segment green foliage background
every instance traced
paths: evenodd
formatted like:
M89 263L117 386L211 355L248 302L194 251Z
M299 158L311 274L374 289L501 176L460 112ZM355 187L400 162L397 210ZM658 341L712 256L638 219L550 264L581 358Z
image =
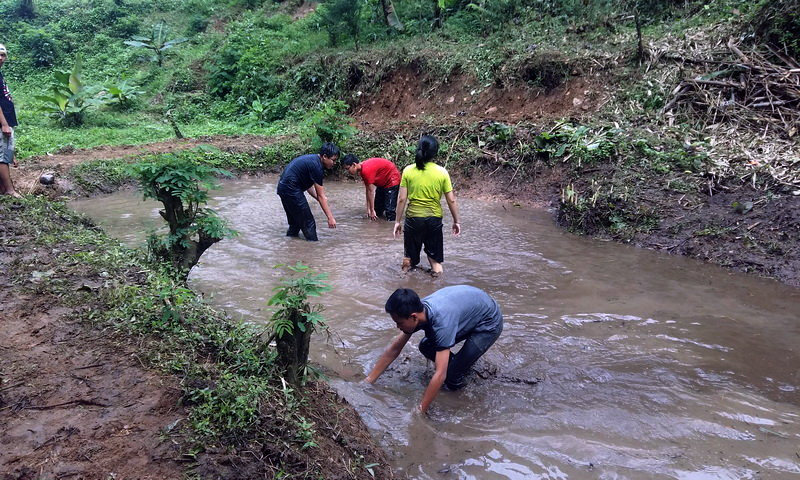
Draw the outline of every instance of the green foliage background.
M363 95L374 91L396 66L415 64L444 82L455 72L470 74L481 87L523 82L544 87L565 77L584 58L620 50L619 39L635 30L631 13L637 9L644 23L645 34L654 37L704 23L761 17L764 12L789 12L797 0L749 2L730 0L714 2L663 0L590 0L442 0L442 27L435 29L434 2L427 0L394 0L394 7L406 28L401 32L386 26L379 0L323 0L311 13L296 15L296 3L267 0L56 0L35 2L34 16L19 16L19 0L1 0L0 5L0 41L9 46L9 61L3 68L19 111L18 146L20 157L57 151L62 148L138 143L171 138L174 132L164 117L168 110L186 136L251 133L268 135L302 133L310 121L337 100L352 105ZM43 115L36 96L44 94L54 69L69 70L79 55L83 60L84 82L99 85L128 85L142 94L123 108L108 105L87 114L81 128L66 128ZM134 36L147 34L161 22L169 27L172 38L185 37L189 40L168 51L163 69L150 61L152 53L123 44ZM750 29L768 37L771 42L797 48L796 16L770 16L784 22L786 28L758 25Z

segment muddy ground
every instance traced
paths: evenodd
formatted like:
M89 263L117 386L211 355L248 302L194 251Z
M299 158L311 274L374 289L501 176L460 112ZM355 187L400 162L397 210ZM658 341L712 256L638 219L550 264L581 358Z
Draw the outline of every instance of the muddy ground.
M143 367L134 348L119 341L107 332L93 328L79 319L79 312L86 313L87 306L66 305L64 299L37 292L36 283L39 273L48 271L52 260L50 252L33 248L30 236L13 217L20 205L7 201L0 205L0 260L4 285L0 292L0 352L0 446L0 477L4 480L55 478L100 479L148 479L181 478L185 467L176 444L168 431L185 417L186 412L179 404L181 389L178 379L159 375ZM79 289L84 282L73 279ZM97 279L86 279L86 284L93 284ZM19 281L24 275L31 281Z
M292 455L281 445L226 445L206 448L198 455L188 455L197 449L187 437L184 391L179 377L157 373L147 365L148 339L124 336L87 320L93 310L104 307L93 300L104 286L103 273L70 266L59 259L59 254L85 252L86 246L64 242L56 248L36 246L36 231L58 232L59 225L75 221L55 215L41 220L46 226L22 222L19 213L30 206L7 197L0 199L0 268L3 284L0 294L0 447L0 480L68 479L180 479L191 473L202 478L233 479L272 478L280 469L293 478L304 478L304 472L320 472L325 479L373 479L365 464L380 478L394 478L385 456L355 410L325 384L316 383L306 387L307 400L300 413L315 424L317 446ZM126 272L124 277L136 283L137 272ZM43 285L60 285L58 296ZM263 426L270 428L268 411Z

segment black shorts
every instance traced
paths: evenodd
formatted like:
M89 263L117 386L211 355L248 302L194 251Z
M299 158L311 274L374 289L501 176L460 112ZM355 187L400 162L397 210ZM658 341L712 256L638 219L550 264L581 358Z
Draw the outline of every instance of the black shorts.
M406 217L404 227L404 256L410 259L411 267L420 263L420 251L423 247L425 252L429 257L441 264L444 260L443 248L442 217Z

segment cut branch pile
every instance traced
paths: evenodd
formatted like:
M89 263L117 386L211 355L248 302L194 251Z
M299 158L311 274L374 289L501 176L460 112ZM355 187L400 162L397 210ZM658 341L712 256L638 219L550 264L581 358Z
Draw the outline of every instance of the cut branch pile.
M703 58L682 57L683 61L695 65L701 72L692 78L682 80L674 90L672 97L662 110L669 115L675 108L686 107L703 115L712 124L724 121L747 125L761 130L793 137L800 131L800 64L782 53L770 48L773 57L780 60L782 64L773 63L763 54L754 49L746 55L730 40L727 51L713 52ZM677 59L681 56L670 56Z
M800 195L800 157L797 146L800 130L800 63L789 56L768 46L760 50L754 46L745 53L730 39L727 43L719 41L711 47L707 41L693 43L691 47L675 50L651 51L649 68L664 60L678 62L680 70L679 76L683 77L672 91L661 113L672 126L678 113L690 113L704 123L702 129L711 134L711 143L717 145L716 170L720 176L742 176L743 170L754 179L759 171Z

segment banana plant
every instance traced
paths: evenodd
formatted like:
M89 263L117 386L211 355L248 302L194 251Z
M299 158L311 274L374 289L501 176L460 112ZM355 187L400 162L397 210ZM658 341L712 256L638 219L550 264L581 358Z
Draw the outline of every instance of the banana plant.
M159 67L163 65L163 61L166 51L173 48L177 45L189 40L186 38L179 38L168 40L169 34L169 28L162 22L157 24L153 25L152 35L150 37L140 36L133 36L130 40L123 42L127 45L137 48L145 48L153 51L154 55L152 59L156 61Z
M384 12L384 17L387 24L391 27L399 31L403 31L405 27L397 15L392 0L381 0L381 4Z
M105 93L104 98L105 102L116 106L120 109L126 109L130 107L135 99L135 98L144 93L137 85L127 79L123 79L116 83L110 83L105 86Z
M66 126L77 126L82 125L86 110L99 106L103 101L93 96L100 91L98 87L85 85L82 79L81 70L81 60L78 56L71 71L53 71L53 81L50 88L51 95L39 95L35 97L39 100L45 102L43 110Z

